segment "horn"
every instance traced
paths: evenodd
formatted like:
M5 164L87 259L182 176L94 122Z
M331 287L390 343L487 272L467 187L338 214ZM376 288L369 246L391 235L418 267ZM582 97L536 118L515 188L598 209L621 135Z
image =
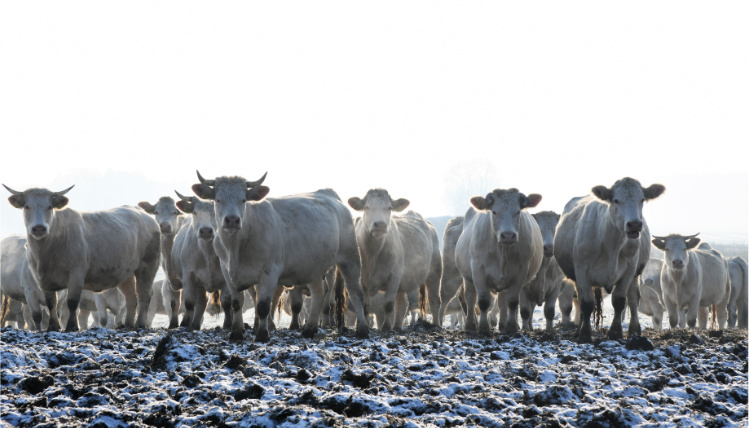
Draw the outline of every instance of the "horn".
M693 235L687 236L683 236L684 240L688 240L696 237L700 234L698 233Z
M666 239L666 237L657 236L653 235L652 238L655 239L661 240L665 241Z
M258 180L252 182L248 181L246 183L247 188L249 188L257 186L263 183L263 182L267 175L267 170L266 173Z
M12 194L18 196L23 194L23 192L16 191L3 184L4 187Z
M54 196L62 196L64 195L74 187L76 185L73 185L68 188L62 191L56 192L54 192Z
M197 175L201 183L210 186L214 186L215 184L215 180L207 180L203 178L199 172L199 171L196 170Z
M175 189L175 193L179 196L181 200L188 201L188 202L192 201L192 197L187 197L181 194L177 191Z

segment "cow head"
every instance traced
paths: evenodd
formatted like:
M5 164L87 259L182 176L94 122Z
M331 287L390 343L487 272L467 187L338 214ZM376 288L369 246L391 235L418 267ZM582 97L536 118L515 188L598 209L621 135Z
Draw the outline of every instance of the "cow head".
M592 189L592 192L595 196L609 205L609 214L613 223L618 228L624 232L629 239L638 239L643 227L643 221L642 210L644 202L658 197L664 192L665 186L658 184L653 184L647 188L643 188L637 180L628 177L618 180L610 189L603 186L597 186Z
M201 200L195 196L189 197L185 196L176 191L174 192L181 198L176 204L179 209L183 212L191 215L191 230L195 233L197 238L209 242L214 238L217 228L214 206L213 202Z
M171 197L165 196L159 199L157 203L153 205L146 201L139 202L138 206L148 213L154 215L155 219L159 225L162 235L168 235L174 234L178 231L179 225L179 219L181 215L180 211L176 208L174 200Z
M646 265L643 271L640 276L640 279L643 284L651 287L655 285L656 281L660 278L662 263L660 260L651 258Z
M518 242L519 237L518 233L520 222L520 214L523 209L536 206L541 200L542 196L538 194L531 194L527 196L517 190L513 188L508 190L496 189L490 193L486 197L476 196L471 198L471 202L474 207L479 210L487 210L491 212L492 226L498 242L502 245L513 245Z
M267 174L263 175L258 181L250 182L240 177L219 177L213 180L206 180L197 172L200 183L192 186L192 190L200 198L214 201L214 208L216 220L223 231L230 233L238 232L242 226L241 222L244 215L246 203L250 201L261 201L268 193L270 188L261 185Z
M543 241L543 249L544 257L552 257L553 255L554 238L556 227L560 219L560 215L550 211L543 211L533 214L532 214L540 228Z
M370 189L363 199L357 197L353 197L348 200L349 205L356 211L363 211L362 219L365 230L375 237L383 236L387 233L392 211L401 212L411 204L407 199L402 199L392 200L387 190L381 189Z
M653 245L664 252L665 262L671 269L679 271L686 268L689 260L688 251L695 248L700 243L700 239L696 237L699 233L694 235L684 236L676 234L672 234L665 237L660 237L654 236L652 240Z
M55 211L63 208L67 205L69 201L65 194L75 186L72 186L62 191L55 192L45 189L35 188L29 189L23 192L16 191L4 185L3 185L12 195L8 198L11 205L18 209L22 209L24 214L24 219L28 235L37 240L41 239L47 236L54 222Z

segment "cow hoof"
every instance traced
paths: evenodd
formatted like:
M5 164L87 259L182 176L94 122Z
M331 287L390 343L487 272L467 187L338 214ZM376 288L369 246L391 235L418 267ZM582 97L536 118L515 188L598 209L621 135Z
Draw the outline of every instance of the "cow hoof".
M77 327L69 327L64 331L67 333L78 332L79 330L79 328Z
M362 327L357 327L356 336L356 337L361 339L365 339L369 338L369 329L366 325Z
M630 327L628 330L628 337L631 338L635 336L639 336L642 334L642 330L640 326L639 325L635 328Z
M232 342L241 342L243 339L243 332L239 331L241 332L232 331L229 336L229 340Z
M265 343L269 342L270 338L270 334L267 330L265 331L258 331L256 334L255 338L255 342Z
M610 328L607 334L607 339L612 340L618 340L623 339L623 334L621 328L618 329L614 328Z
M179 325L177 321L176 320L172 322L170 322L168 329L174 329L179 327Z
M490 328L488 329L479 329L478 333L485 336L489 336L493 333L492 332Z
M302 330L302 337L307 338L305 339L310 339L314 338L317 329L313 327L314 328L306 328Z

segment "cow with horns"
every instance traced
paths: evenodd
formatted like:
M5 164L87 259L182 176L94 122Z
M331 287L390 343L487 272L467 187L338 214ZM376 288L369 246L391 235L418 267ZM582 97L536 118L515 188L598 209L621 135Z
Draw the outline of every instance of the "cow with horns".
M271 302L277 286L309 285L311 296L311 313L302 331L304 337L312 337L316 332L325 293L323 283L326 272L334 265L341 271L357 315L357 336L368 337L369 328L365 318L361 280L361 263L351 214L334 191L329 189L278 198L265 198L270 189L262 184L266 175L252 183L240 177L219 177L213 180L205 180L198 171L199 182L191 187L199 198L213 200L218 230L214 245L230 290L233 319L231 327L230 340L241 340L243 336L242 306L244 297L241 292L255 285L257 294L256 311L259 321L254 340L261 342L269 341L268 321L271 311Z

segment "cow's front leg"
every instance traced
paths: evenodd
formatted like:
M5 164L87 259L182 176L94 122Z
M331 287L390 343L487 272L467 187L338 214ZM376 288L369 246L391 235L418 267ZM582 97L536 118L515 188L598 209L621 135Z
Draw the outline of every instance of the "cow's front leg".
M476 306L478 298L474 283L470 280L464 277L465 290L466 310L465 331L476 331L477 327Z
M313 338L317 330L320 319L320 315L322 311L322 305L325 298L325 289L322 277L319 281L315 281L309 284L310 298L310 312L307 320L302 332L302 336L306 338ZM299 294L301 298L302 294L300 290Z
M629 287L627 294L627 303L630 310L630 319L628 331L628 337L633 337L639 335L641 335L642 331L639 321L639 316L638 311L640 299L640 293L638 283L638 277L634 277Z
M489 313L492 307L492 295L486 286L485 279L479 276L474 275L474 289L480 312L480 316L478 324L478 332L485 335L491 334L491 326L489 322ZM469 303L468 308L469 312L471 312L471 306ZM466 296L468 299L468 290L466 290Z
M576 285L581 314L579 326L577 332L579 343L590 343L592 339L591 316L594 309L594 297L592 287L587 280L581 274L577 279ZM584 268L576 268L576 272L584 272Z
M83 275L76 273L71 273L71 277L67 289L67 299L66 304L69 314L65 331L68 332L72 332L79 331L78 316L77 318L81 295L83 288Z
M59 331L61 327L60 321L57 310L58 300L57 292L51 291L47 291L49 292L44 292L45 304L47 306L49 315L49 321L47 331Z
M138 297L136 293L135 282L135 276L131 276L118 286L118 288L123 295L126 303L126 309L125 326L131 328L135 326L136 312L138 304Z
M269 319L271 316L271 309L273 297L276 291L277 285L277 277L271 277L265 274L256 287L257 294L256 309L256 314L258 318L258 327L255 333L255 342L267 342L270 340L269 327Z
M394 309L394 322L393 326L394 330L401 330L407 315L410 310L410 306L408 296L405 292L399 291L396 295Z
M505 333L513 333L519 331L519 326L517 320L518 316L517 315L519 303L519 299L520 287L515 287L508 289L505 296L506 298L506 302L507 314L504 324L501 317L499 322L505 325L504 330Z
M393 329L395 308L395 300L400 284L400 274L392 273L387 283L384 297L383 299L384 321L381 325L380 330L387 333Z
M224 311L224 321L222 327L225 330L230 330L231 328L233 316L232 301L231 293L228 286L224 283L221 287L221 293L220 300L222 308Z

